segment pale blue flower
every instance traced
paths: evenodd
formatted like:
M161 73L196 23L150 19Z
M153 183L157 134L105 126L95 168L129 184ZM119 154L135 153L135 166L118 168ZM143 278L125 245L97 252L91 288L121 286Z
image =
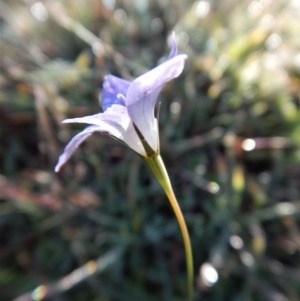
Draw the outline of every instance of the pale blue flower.
M103 113L83 117L63 120L63 123L85 123L91 125L75 136L69 143L60 157L54 171L59 171L62 165L66 162L81 143L94 132L106 133L126 145L141 156L145 158L149 155L149 149L155 154L159 154L159 137L157 120L154 115L155 104L158 96L165 83L179 76L182 72L187 55L183 54L177 56L177 49L175 37L173 34L171 51L167 61L137 78L132 83L112 75L107 75L104 79L102 95L102 103Z

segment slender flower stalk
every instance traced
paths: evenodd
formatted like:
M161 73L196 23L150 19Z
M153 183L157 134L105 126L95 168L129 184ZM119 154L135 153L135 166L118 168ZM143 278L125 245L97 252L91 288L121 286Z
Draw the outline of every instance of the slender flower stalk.
M192 251L189 236L183 215L175 196L166 170L160 155L158 122L154 115L154 109L157 98L165 83L179 76L183 70L187 55L183 54L177 55L177 47L175 37L173 33L171 50L167 60L158 66L130 82L112 75L107 75L104 79L102 93L100 98L102 106L103 112L93 115L64 120L63 123L84 123L90 125L71 139L60 157L54 171L58 172L82 142L95 132L99 132L108 135L129 147L146 161L152 170L167 195L172 206L179 224L182 234L185 246L188 276L188 300L192 301L193 297L193 264Z
M187 271L188 295L188 300L191 301L193 300L193 281L194 283L193 276L194 275L193 268L193 258L191 245L188 230L182 212L178 203L171 184L169 177L162 159L159 153L145 159L160 184L164 190L170 202L175 214L178 221L183 238L185 248L186 258Z

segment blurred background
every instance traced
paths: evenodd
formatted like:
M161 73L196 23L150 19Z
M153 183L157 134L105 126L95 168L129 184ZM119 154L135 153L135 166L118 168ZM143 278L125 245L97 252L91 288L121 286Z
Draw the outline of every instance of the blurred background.
M110 138L96 134L85 141L57 175L53 170L58 157L71 137L83 129L83 125L61 125L62 119L100 113L99 98L104 75L111 74L131 80L166 59L169 52L170 33L174 30L177 36L179 53L187 53L189 57L182 75L165 86L159 97L161 102L160 125L161 152L190 232L194 255L195 279L195 300L218 301L300 301L300 57L300 0L226 0L222 1L162 0L63 0L59 1L1 0L0 7L0 301L54 300L59 301L102 301L153 300L173 301L186 299L186 280L185 257L181 233L166 196L149 169L139 157Z

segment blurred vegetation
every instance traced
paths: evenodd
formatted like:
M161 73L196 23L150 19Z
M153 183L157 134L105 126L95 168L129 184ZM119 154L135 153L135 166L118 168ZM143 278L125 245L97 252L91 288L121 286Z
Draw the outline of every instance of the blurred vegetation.
M183 245L178 225L164 193L144 162L129 150L107 137L95 134L83 144L58 175L52 170L60 153L71 137L82 129L81 125L65 125L60 122L67 117L77 117L100 112L98 97L105 74L113 74L130 80L165 59L169 51L168 36L175 29L180 52L189 56L183 76L166 85L160 96L162 103L160 119L161 151L189 228L194 251L196 278L195 288L196 300L217 301L300 301L300 180L300 20L300 2L296 0L225 1L135 0L63 0L59 1L1 0L0 7L0 295L1 301L51 300L65 301L185 300L186 276Z

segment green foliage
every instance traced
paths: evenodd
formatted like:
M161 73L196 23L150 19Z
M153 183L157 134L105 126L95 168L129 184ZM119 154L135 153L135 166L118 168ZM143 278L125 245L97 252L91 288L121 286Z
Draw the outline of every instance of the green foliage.
M59 1L1 0L0 5L0 279L1 301L18 300L124 301L129 300L185 300L186 276L184 250L178 225L166 197L144 162L129 150L107 137L95 134L83 144L58 175L52 170L64 146L82 127L60 124L64 118L99 113L98 96L105 74L113 74L130 80L156 65L159 60L166 58L168 37L174 29L178 39L179 51L189 56L183 75L165 87L160 96L162 102L160 120L161 153L189 228L194 253L196 277L195 290L196 300L216 301L229 300L240 301L299 300L300 247L299 243L300 177L300 53L300 7L297 1L178 1L63 0Z

